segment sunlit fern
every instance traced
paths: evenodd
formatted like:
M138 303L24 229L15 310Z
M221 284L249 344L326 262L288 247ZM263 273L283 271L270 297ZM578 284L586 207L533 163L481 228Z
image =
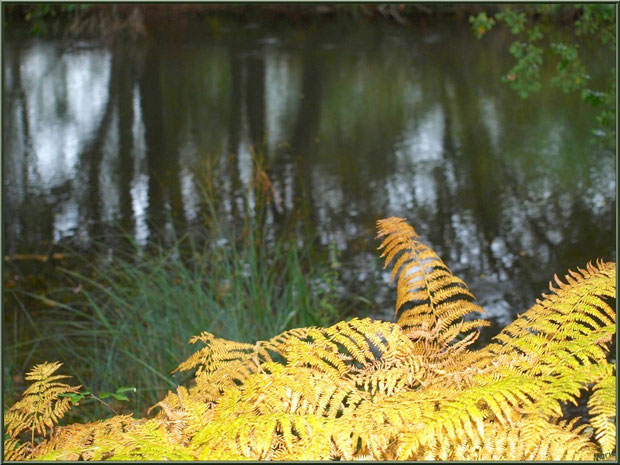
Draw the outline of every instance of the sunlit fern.
M297 328L252 345L228 341L205 332L190 341L205 344L176 370L195 370L194 382L188 387L180 386L151 408L158 413L146 420L121 415L99 422L55 428L53 435L38 446L17 443L15 433L4 444L14 458L73 460L292 460L342 459L411 460L591 460L598 454L611 454L615 449L615 364L608 361L609 344L615 336L615 263L596 263L569 273L563 282L556 277L557 286L506 328L485 348L473 352L471 345L479 335L475 328L488 324L485 320L471 320L470 316L483 312L466 286L402 219L390 218L377 223L386 265L394 263L392 277L397 279L396 323L357 318L326 328ZM58 419L56 410L43 410L42 418L25 423L16 414L21 408L16 404L5 418L8 432ZM563 418L562 403L575 402L589 393L589 418Z
M54 363L43 363L35 366L26 374L25 379L31 382L29 386L23 394L22 399L17 402L4 414L5 436L5 458L9 460L18 458L25 454L28 448L33 451L35 445L35 435L47 436L49 427L51 431L58 422L70 408L71 400L67 397L62 397L63 394L78 392L80 386L70 386L58 380L69 377L62 375L53 375L63 364L56 362ZM25 434L30 436L30 442L28 446L20 442L19 437Z

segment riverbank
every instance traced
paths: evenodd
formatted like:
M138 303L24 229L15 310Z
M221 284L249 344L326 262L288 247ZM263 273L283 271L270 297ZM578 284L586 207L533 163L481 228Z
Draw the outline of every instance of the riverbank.
M240 228L224 222L215 215L204 223L203 231L171 239L164 247L152 244L144 248L125 236L125 246L112 250L108 244L94 243L89 254L57 253L43 263L45 270L32 266L40 256L5 261L5 283L9 284L4 295L5 356L3 389L5 404L12 404L25 386L25 372L31 365L50 360L62 360L70 374L92 392L112 391L121 386L135 387L136 391L124 402L113 402L113 410L143 412L186 378L169 374L195 348L188 343L191 337L207 331L229 340L248 342L267 339L290 328L330 325L342 318L350 304L344 301L339 274L333 260L313 253L311 234L303 238L285 233L276 238L270 237L262 208L246 212ZM86 420L110 413L105 406L94 403Z
M34 5L18 4L5 5L5 27L10 27L12 22L25 22L30 24L33 32L39 34L61 34L74 37L78 36L93 35L110 39L122 35L138 38L148 36L149 31L155 30L165 24L171 27L182 28L190 18L211 15L234 17L241 20L254 20L288 22L295 25L338 18L345 18L354 21L388 20L409 27L418 22L452 17L459 21L467 21L470 16L480 13L494 14L500 11L501 5L485 4L404 3L398 4L316 4L250 3L239 4L225 3L154 4L67 4ZM563 8L559 5L553 13L553 20L557 23L572 23L582 15L580 8ZM537 13L531 5L513 5L514 9L535 17Z

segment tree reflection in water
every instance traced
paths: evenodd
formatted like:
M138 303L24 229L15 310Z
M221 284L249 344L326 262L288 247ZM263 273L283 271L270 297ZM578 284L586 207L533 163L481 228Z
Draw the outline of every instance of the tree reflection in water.
M291 225L318 232L318 247L338 246L352 291L363 294L368 286L384 287L375 254L374 225L377 219L393 215L405 217L477 295L493 316L505 323L534 301L551 273L561 273L596 257L615 259L615 182L613 154L599 153L589 139L594 115L577 97L568 97L553 89L544 90L535 100L522 101L499 81L511 58L502 52L509 37L495 30L493 40L476 41L467 25L421 25L409 28L375 23L352 28L332 23L303 27L222 23L209 34L206 24L189 22L184 36L168 42L165 30L141 45L115 44L75 48L55 40L5 38L5 253L37 252L44 243L69 239L83 245L119 225L144 244L172 220L179 232L198 226L206 205L198 187L206 160L214 158L219 213L233 222L244 213L243 196L254 175L253 153L263 152L276 199L267 218L273 235ZM393 298L390 290L377 292L378 308L389 314Z

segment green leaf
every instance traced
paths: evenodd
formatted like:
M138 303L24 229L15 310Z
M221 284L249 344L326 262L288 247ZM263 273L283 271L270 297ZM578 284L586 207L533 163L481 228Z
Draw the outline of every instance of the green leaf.
M100 393L99 396L100 399L104 399L109 397L115 394L111 393L112 392L102 392L104 393Z
M115 399L121 401L129 401L129 398L126 396L122 394L112 394Z
M120 394L124 392L136 392L136 388L134 387L119 387L116 391L117 394Z
M59 396L64 397L68 397L73 404L77 404L78 403L86 397L87 393L61 393L63 394L59 394Z

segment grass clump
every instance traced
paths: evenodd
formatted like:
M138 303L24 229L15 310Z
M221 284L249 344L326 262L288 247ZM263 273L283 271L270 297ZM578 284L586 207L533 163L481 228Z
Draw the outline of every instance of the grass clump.
M170 389L185 381L181 375L171 375L179 360L187 357L192 349L187 343L190 337L202 331L213 332L238 342L265 339L293 327L330 324L343 316L335 313L338 276L328 262L311 256L308 240L300 248L296 239L284 237L270 241L263 240L266 225L259 218L248 216L239 231L223 222L214 222L199 237L194 233L175 239L171 245L144 248L133 242L126 252L116 252L111 260L96 259L87 269L79 271L62 269L73 283L71 287L55 289L44 297L31 292L29 296L48 304L46 310L33 315L23 306L27 316L25 326L9 345L7 364L14 374L15 367L50 357L64 361L81 384L93 392L112 391L119 386L131 386L137 389L126 404L113 403L115 410L143 411L157 402ZM109 414L109 409L94 403L90 413L96 416ZM12 290L18 300L24 301L25 291ZM31 360L18 362L17 357L31 352Z
M215 186L217 157L205 166L199 183L204 204L201 224L178 237L170 219L166 227L168 234L160 234L158 243L150 239L146 245L140 245L131 236L123 236L124 246L114 247L100 242L94 255L74 254L82 264L54 268L39 285L28 291L23 286L9 289L4 297L6 326L4 346L5 403L10 405L16 400L15 392L23 390L25 369L33 364L58 359L69 368L71 375L91 393L113 392L120 387L136 388L123 403L114 398L106 405L94 396L81 402L92 402L92 408L78 410L89 414L86 418L71 418L72 410L67 421L81 421L109 416L111 412L135 412L141 414L184 381L188 375L170 372L191 353L188 338L203 331L213 332L230 340L245 342L266 339L293 327L327 326L343 318L343 308L348 308L342 290L342 281L334 256L318 255L313 246L314 236L300 237L291 228L274 235L274 224L267 218L272 195L263 155L253 153L254 175L246 191L238 193L246 208L230 219L221 209L222 194Z

